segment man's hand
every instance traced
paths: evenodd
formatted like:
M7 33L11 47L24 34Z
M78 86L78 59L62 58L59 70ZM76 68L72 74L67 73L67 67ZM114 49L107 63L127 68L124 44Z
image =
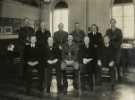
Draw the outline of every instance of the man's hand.
M58 59L53 59L55 60L48 60L47 63L50 64L54 64L58 62Z
M52 64L52 61L50 60L47 61L48 64Z
M114 65L114 61L112 61L109 63L109 67L113 67Z
M59 44L59 49L62 50L62 46L60 45Z
M92 58L83 58L83 64L86 64L93 60Z
M97 63L98 66L102 66L102 64L101 60L98 60Z
M35 62L29 61L27 64L30 66L35 66L39 64L39 61L33 61Z
M72 59L71 61L69 60L67 60L65 61L67 65L71 65L73 63Z
M55 59L51 62L54 64L58 62L58 59Z
M87 59L85 58L83 58L83 64L87 64Z
M12 44L8 46L7 49L9 51L13 52L15 47L15 46L16 45Z
M87 62L91 62L93 59L92 58L88 58L87 61Z

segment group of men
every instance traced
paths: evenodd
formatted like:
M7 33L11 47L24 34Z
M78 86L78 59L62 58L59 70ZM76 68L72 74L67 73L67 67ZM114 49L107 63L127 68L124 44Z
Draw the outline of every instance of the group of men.
M91 32L87 34L82 30L80 28L79 23L75 23L75 30L70 33L67 32L63 30L65 25L61 22L58 26L59 31L55 32L53 36L52 37L50 33L45 27L45 23L41 23L40 27L36 32L32 32L35 34L29 36L29 40L28 38L29 43L25 45L24 52L23 56L25 61L26 79L27 92L30 92L32 81L32 70L34 67L38 69L39 73L40 82L39 88L41 91L44 90L44 82L45 80L47 84L46 86L48 94L50 91L51 81L52 69L56 69L56 76L58 87L58 91L61 92L67 86L63 86L66 84L62 84L62 74L64 74L64 70L69 66L73 68L74 74L74 88L78 90L78 82L79 70L80 72L84 70L88 72L89 78L89 83L92 90L93 84L92 80L93 74L96 78L96 83L99 84L100 82L100 75L99 68L102 66L107 66L111 68L116 65L119 71L118 62L119 64L120 54L120 48L122 41L122 33L120 29L116 28L116 22L115 18L110 20L111 28L107 30L105 35L103 38L102 34L98 31L98 27L96 24L92 24L91 28ZM32 28L24 27L21 30L20 34L30 32L28 31ZM20 35L20 36L20 40L28 40ZM46 70L47 79L45 79L44 74L45 76L45 71L43 70ZM119 73L118 74L120 77Z

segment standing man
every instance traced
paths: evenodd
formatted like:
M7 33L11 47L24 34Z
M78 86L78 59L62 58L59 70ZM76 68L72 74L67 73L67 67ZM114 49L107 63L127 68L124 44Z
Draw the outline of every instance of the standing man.
M91 27L91 31L92 32L88 33L88 37L89 37L91 41L90 44L93 48L93 51L94 59L92 63L93 63L93 74L95 74L96 80L96 84L100 84L99 81L100 81L99 78L99 68L97 66L97 62L98 52L100 51L100 47L101 49L103 44L102 34L99 32L98 31L98 26L96 24L92 24Z
M45 22L41 22L40 25L39 29L36 31L37 43L38 44L43 48L48 44L47 41L49 36L50 38L51 34L50 31L46 29L46 27ZM45 71L44 75L45 73L45 75L44 79L45 77L44 82L44 88L48 87L47 86L47 71L45 65L46 67L46 64L43 60L44 73Z
M122 31L118 28L116 26L116 20L115 19L111 19L110 22L111 28L110 28L106 31L106 35L110 38L110 45L112 48L114 52L115 50L115 54L113 55L115 55L115 59L118 72L118 80L121 80L120 69L119 65L121 50L121 45L123 40L123 36Z
M47 45L47 41L48 37L52 36L51 35L50 31L47 30L45 24L45 22L41 22L40 26L36 33L37 39L38 44L43 45L41 46L46 45Z
M67 40L68 34L69 33L63 30L64 26L63 22L62 24L61 22L58 26L58 28L59 30L54 33L54 42L57 47L59 47L60 51L62 48L63 44L65 44Z
M25 18L24 20L24 24L23 27L20 28L19 33L19 41L20 39L21 43L26 44L28 41L29 43L29 40L30 36L34 34L34 29L31 27L30 20L29 18Z
M85 35L85 32L84 31L80 29L80 24L79 23L75 23L75 28L73 32L71 33L74 39L74 42L79 46L83 44L83 40Z

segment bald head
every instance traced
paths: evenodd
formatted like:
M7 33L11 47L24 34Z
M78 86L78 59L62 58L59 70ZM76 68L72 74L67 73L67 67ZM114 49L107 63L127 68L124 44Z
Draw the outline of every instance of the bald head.
M107 48L109 46L110 38L108 36L104 36L104 44Z
M24 25L26 26L30 26L30 19L26 17L25 19L24 17Z
M51 48L52 47L54 42L53 37L48 37L48 41L47 39L48 43L48 44Z
M116 26L116 19L112 18L110 21L111 28L115 28Z
M40 29L45 29L46 25L45 26L45 22L41 22L40 27L42 28Z
M85 36L84 38L84 42L87 46L90 42L90 40L88 36Z
M64 26L63 22L62 24L61 22L58 26L59 31L60 30L63 30Z

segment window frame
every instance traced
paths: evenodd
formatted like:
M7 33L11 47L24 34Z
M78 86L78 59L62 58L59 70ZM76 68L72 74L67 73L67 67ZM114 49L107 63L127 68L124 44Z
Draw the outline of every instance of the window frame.
M134 31L133 29L134 33L133 31L134 35L133 38L129 37L129 38L123 36L124 39L129 39L130 40L135 39L135 6L133 2L131 3L132 2L128 3L125 3L113 4L111 8L111 18L114 18L113 13L113 7L117 7L122 6L123 7L124 6L133 5L134 9L134 17L133 15L134 19ZM123 17L124 13L124 9L122 7L122 31L124 34L124 21L125 23L124 19L124 15Z

